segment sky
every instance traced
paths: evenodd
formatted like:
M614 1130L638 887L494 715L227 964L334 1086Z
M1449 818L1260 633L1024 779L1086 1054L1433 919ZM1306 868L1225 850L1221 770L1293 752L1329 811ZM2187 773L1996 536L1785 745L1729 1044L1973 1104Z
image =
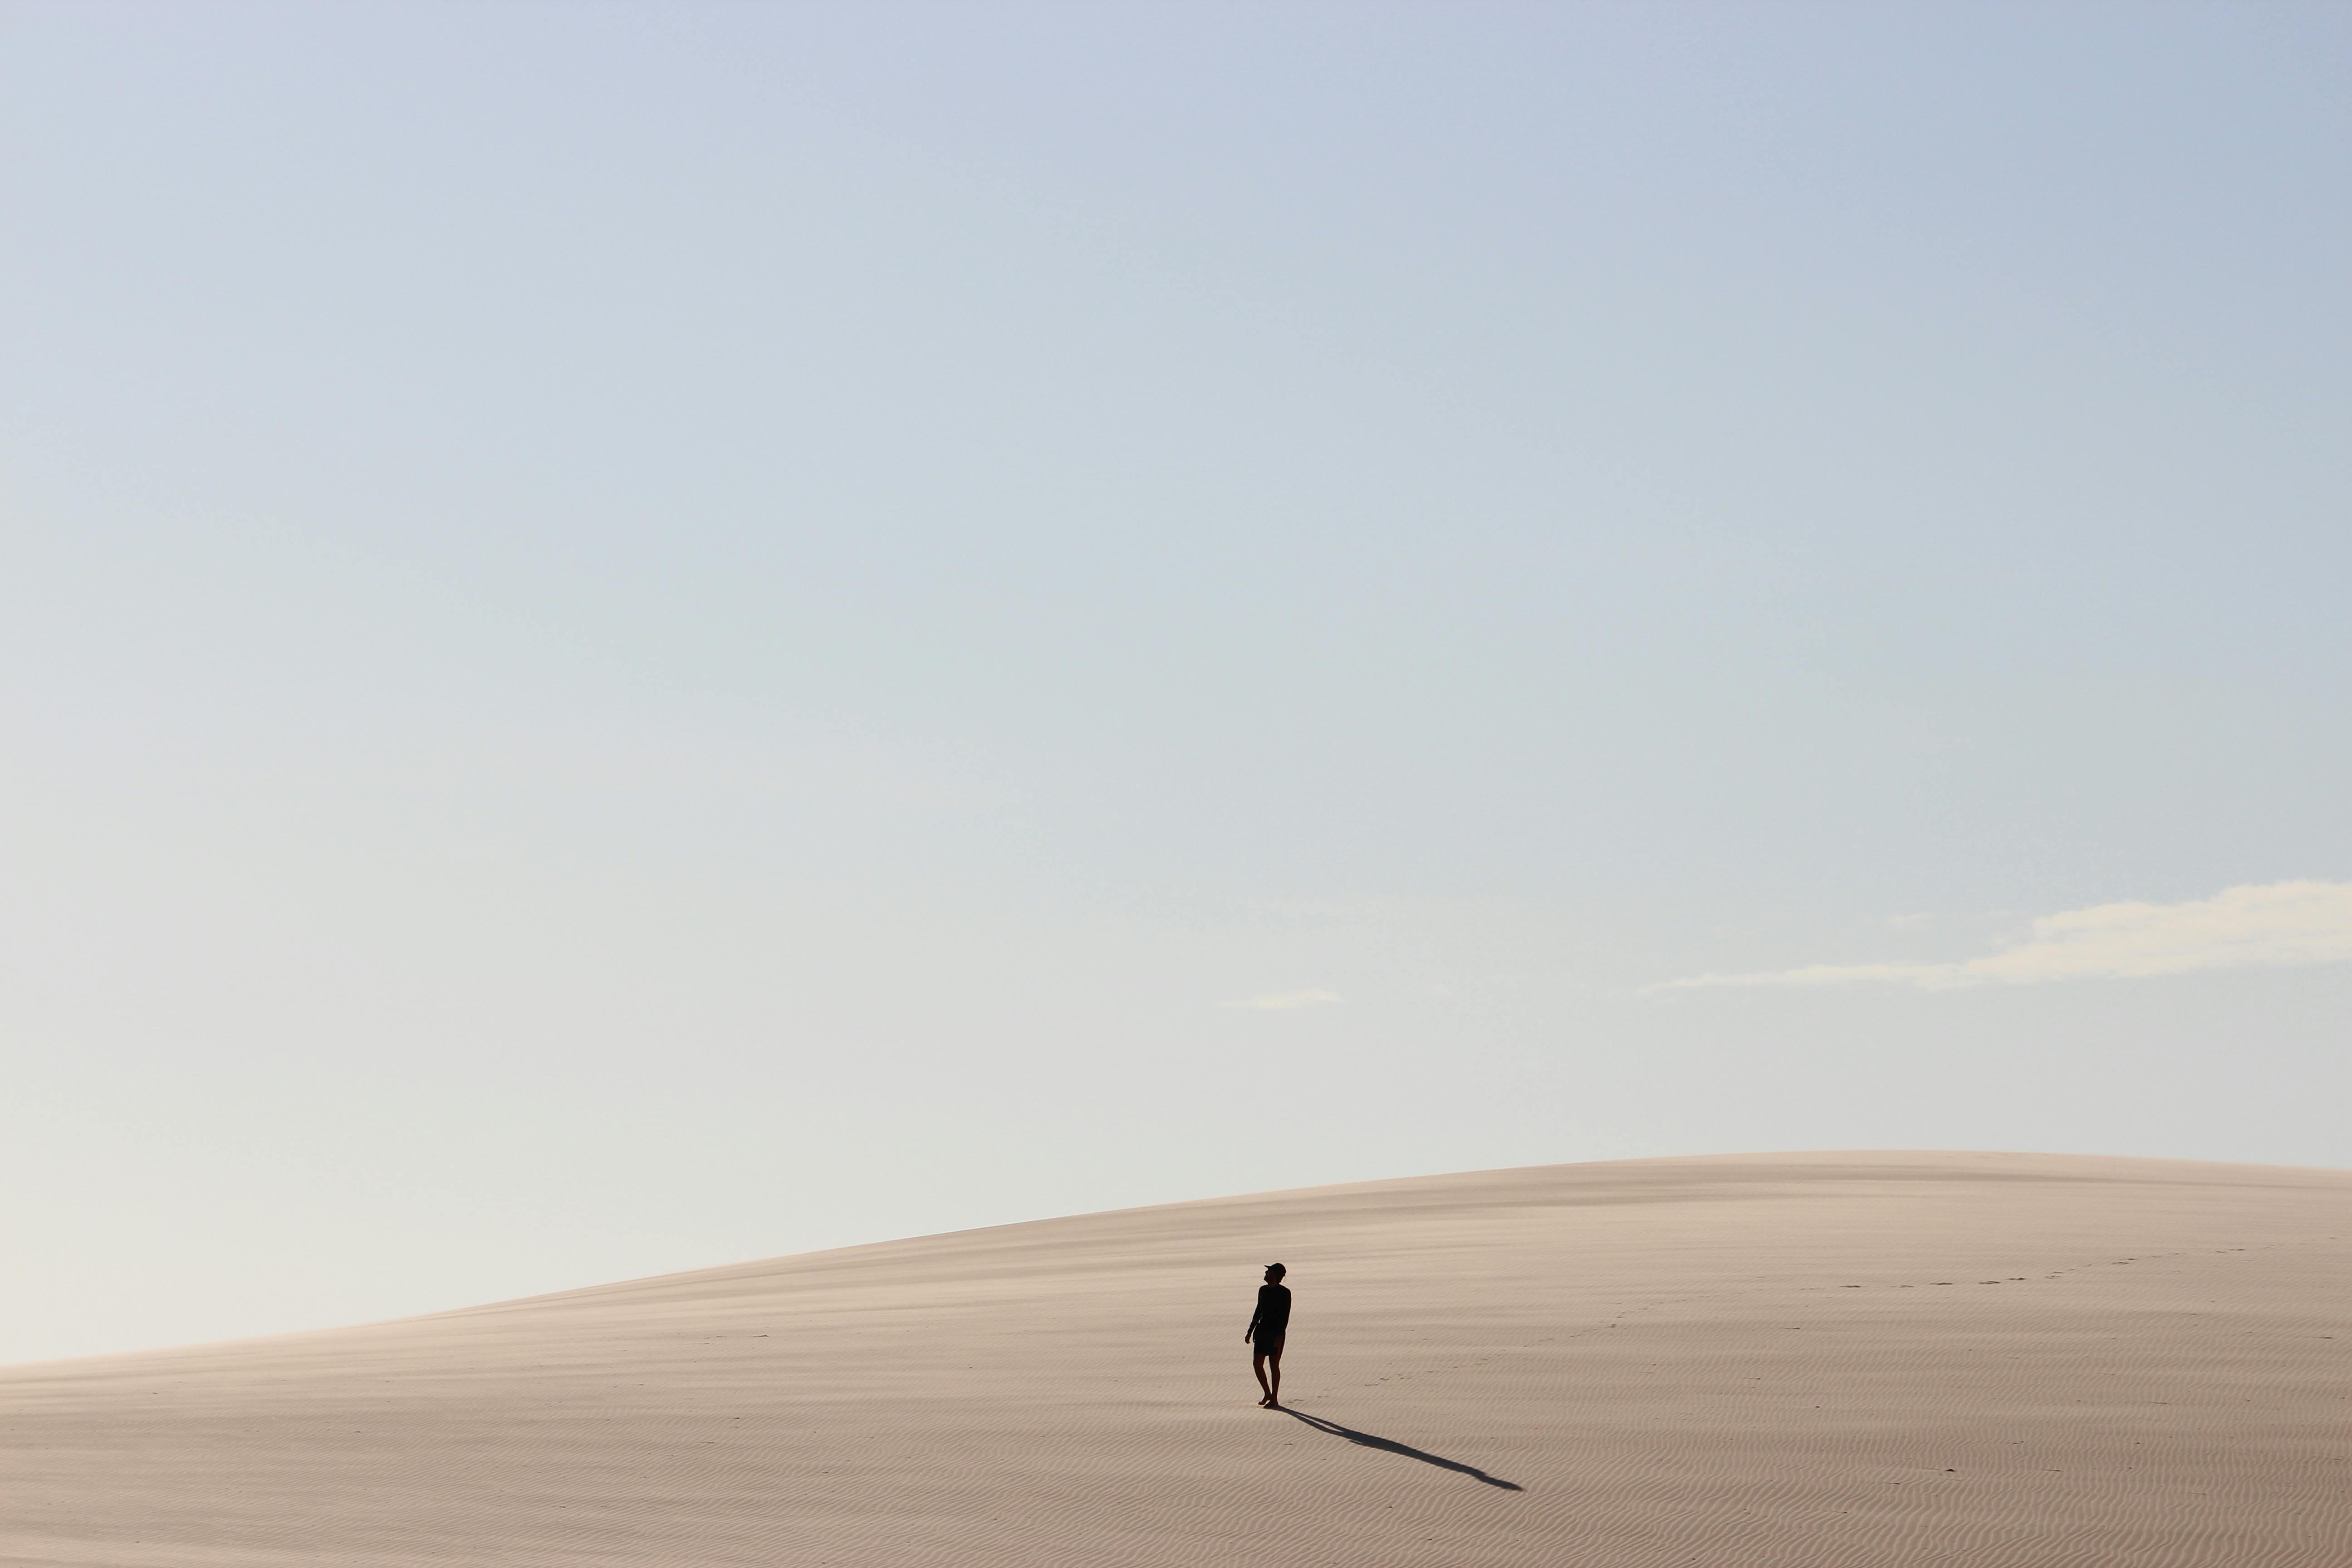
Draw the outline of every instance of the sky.
M2338 6L1430 4L0 5L0 1362L43 1359L361 1321L827 1246L1221 1194L1517 1164L1771 1149L1990 1147L2352 1167L2352 14Z

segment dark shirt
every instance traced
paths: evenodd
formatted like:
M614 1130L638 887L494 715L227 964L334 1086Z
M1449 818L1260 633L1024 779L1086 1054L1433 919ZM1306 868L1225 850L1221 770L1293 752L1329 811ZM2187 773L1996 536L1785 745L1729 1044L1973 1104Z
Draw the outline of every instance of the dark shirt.
M1251 1337L1257 1343L1279 1342L1285 1338L1291 1308L1291 1293L1286 1286L1268 1283L1261 1286L1258 1292L1256 1309L1250 1324Z

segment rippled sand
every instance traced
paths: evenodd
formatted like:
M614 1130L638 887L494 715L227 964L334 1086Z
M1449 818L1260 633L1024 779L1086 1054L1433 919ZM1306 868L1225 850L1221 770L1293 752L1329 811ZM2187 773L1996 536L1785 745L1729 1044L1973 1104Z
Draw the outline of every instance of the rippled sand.
M2048 1156L1843 1153L1634 1162L1506 1171L1285 1193L1064 1219L785 1258L331 1333L0 1371L0 1562L11 1564L1268 1564L1916 1565L2321 1567L2352 1561L2352 1173ZM1286 1261L1297 1300L1285 1384L1291 1413L1260 1411L1241 1337L1262 1263Z

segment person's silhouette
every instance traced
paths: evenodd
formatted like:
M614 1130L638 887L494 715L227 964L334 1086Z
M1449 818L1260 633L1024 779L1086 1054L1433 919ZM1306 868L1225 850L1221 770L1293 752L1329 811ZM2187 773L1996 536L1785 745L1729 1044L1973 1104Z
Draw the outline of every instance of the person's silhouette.
M1255 1310L1244 1333L1244 1340L1253 1343L1252 1366L1265 1394L1259 1403L1262 1407L1278 1409L1282 1355L1291 1308L1291 1292L1280 1282L1287 1272L1284 1265L1276 1262L1265 1268L1265 1283L1259 1288Z

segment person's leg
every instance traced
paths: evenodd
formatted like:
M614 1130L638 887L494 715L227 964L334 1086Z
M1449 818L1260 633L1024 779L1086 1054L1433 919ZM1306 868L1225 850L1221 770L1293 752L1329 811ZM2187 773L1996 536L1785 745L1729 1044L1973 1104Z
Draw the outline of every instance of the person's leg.
M1269 1408L1279 1408L1279 1393L1282 1349L1278 1344L1266 1359L1269 1364L1270 1380L1267 1384L1267 1395L1265 1403ZM1268 1381L1262 1377L1261 1382Z
M1259 1403L1263 1405L1272 1405L1276 1390L1268 1382L1266 1369L1266 1356L1264 1351L1253 1349L1253 1370L1260 1384L1264 1396Z

